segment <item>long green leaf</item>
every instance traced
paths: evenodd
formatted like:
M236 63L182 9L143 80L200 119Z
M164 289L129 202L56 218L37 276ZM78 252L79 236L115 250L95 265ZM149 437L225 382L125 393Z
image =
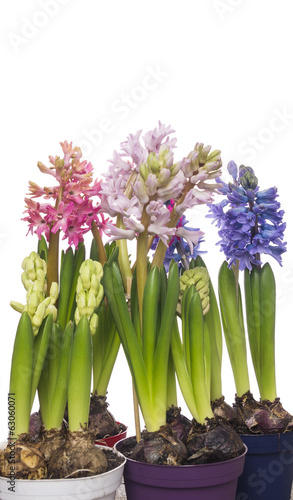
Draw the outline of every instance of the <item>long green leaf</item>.
M51 402L53 397L59 365L60 354L62 342L63 332L59 325L55 322L52 327L49 346L47 353L48 377L48 393L49 401Z
M267 262L261 269L260 280L260 349L261 390L261 399L266 399L273 401L277 397L275 367L275 321L276 299L276 287L274 275L270 266Z
M142 337L143 349L143 355L148 379L150 384L152 383L153 367L153 362L156 350L157 334L158 315L160 291L160 276L158 268L154 266L151 270L148 275L144 290L142 319L143 333Z
M171 341L171 347L174 364L181 392L188 407L193 417L199 422L199 417L197 407L195 401L193 388L186 362L181 341L178 326L176 319L172 332Z
M34 353L33 370L33 374L31 390L31 408L32 408L35 396L39 383L42 371L46 358L50 340L51 333L53 322L53 316L50 314L44 319L42 324L37 335L34 340Z
M245 298L246 312L246 321L251 355L255 373L259 388L260 392L261 391L260 354L260 270L256 267L254 267L251 273L246 269L244 273Z
M153 430L152 415L152 408L150 392L143 358L140 344L135 330L131 321L128 308L125 299L123 284L118 265L114 262L111 267L107 263L104 267L104 274L102 283L104 287L107 299L111 309L126 357L132 376L134 385L138 399L144 418L148 430Z
M232 270L228 268L227 262L223 262L219 272L219 293L224 332L229 355L234 377L236 387L237 395L241 396L250 389L248 372L245 333L243 326L243 318L241 312L242 309L239 305L241 298L236 292L236 284L234 274Z
M194 397L198 413L199 421L202 424L207 417L211 418L213 416L210 404L209 391L207 387L208 382L206 377L207 369L205 361L204 328L204 324L201 301L199 294L195 293L192 298L189 305L188 318L188 331L190 339L190 353L191 365L190 374L193 387Z
M73 323L69 322L66 326L62 342L58 370L54 392L50 409L50 414L47 422L48 428L61 428L67 400L68 390L69 374L71 358L71 353L73 337Z
M70 431L77 431L87 426L88 422L90 400L91 386L92 349L92 343L91 334L87 317L82 316L76 328L74 335L71 354L71 361L69 374L68 391L68 413L69 427Z
M178 265L174 262L172 262L169 269L168 285L166 299L159 333L157 343L153 367L152 392L154 410L156 414L156 420L162 424L161 425L165 424L167 399L167 385L168 381L167 370L170 348L172 330L173 328L176 316L176 309L180 290L179 283L179 276Z
M27 433L29 429L29 424L31 404L31 388L33 373L33 350L34 338L30 316L27 312L23 312L19 321L15 338L12 357L10 379L9 393L10 401L15 400L15 406L11 412L15 410L15 415L12 414L13 420L15 424L14 435L12 429L9 437L17 437L22 433Z

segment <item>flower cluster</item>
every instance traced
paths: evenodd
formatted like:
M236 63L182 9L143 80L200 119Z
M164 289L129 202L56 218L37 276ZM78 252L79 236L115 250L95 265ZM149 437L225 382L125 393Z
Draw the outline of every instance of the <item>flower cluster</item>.
M141 131L129 136L126 141L122 143L120 152L115 151L104 180L101 184L101 205L103 210L112 217L117 216L117 222L115 226L111 223L107 223L107 230L112 240L125 238L134 239L147 229L148 234L158 238L167 246L171 238L185 238L192 254L193 250L193 245L197 245L202 233L197 230L188 230L181 225L177 225L178 220L183 214L185 210L199 204L213 202L212 193L219 185L205 182L218 176L221 165L220 153L218 150L210 153L210 146L204 147L202 143L197 143L193 151L185 158L178 162L174 162L174 149L176 145L176 138L170 138L170 134L174 132L170 126L164 126L160 121L158 127L148 132L141 138ZM174 221L171 214L165 203L171 199L175 200L173 206Z
M76 324L78 324L82 316L86 315L89 321L91 333L95 333L98 321L98 317L95 311L99 305L103 297L104 293L103 287L100 282L103 274L103 268L100 262L95 261L88 259L82 263L79 271L79 275L76 288L76 308L74 317Z
M93 179L93 168L90 162L80 160L82 155L80 148L72 147L72 143L65 142L61 144L64 155L62 159L58 156L48 156L52 166L48 167L38 161L38 167L42 173L50 174L59 184L52 187L41 187L35 183L29 181L29 193L30 197L25 199L27 209L25 211L28 215L23 219L29 223L29 232L37 234L39 240L43 233L48 241L51 232L56 233L61 230L64 234L63 239L68 239L68 244L77 247L79 242L83 240L83 235L90 230L93 220L101 230L106 222L101 214L99 204L94 205L92 197L99 195L100 183ZM45 199L43 203L33 200L41 197ZM49 204L49 199L53 200L53 204Z
M26 290L26 305L13 301L11 301L10 305L19 312L27 311L31 318L34 335L38 335L37 334L44 318L50 314L52 314L55 322L57 318L57 309L55 305L57 301L59 293L59 289L57 283L53 283L48 292L47 289L47 282L46 278L47 272L47 265L45 260L41 259L37 253L33 251L30 255L23 260L22 265L23 272L21 277L23 285Z
M284 210L280 210L280 204L277 200L277 188L273 187L265 190L259 190L258 181L252 168L241 165L238 169L234 161L228 163L228 171L234 182L227 184L221 180L217 179L222 185L218 191L226 197L220 203L208 205L210 213L206 216L213 219L219 229L218 233L221 238L219 243L222 250L225 254L230 267L238 262L240 271L246 269L251 270L253 265L261 265L260 254L267 254L275 258L281 266L281 256L286 250L286 243L283 242L284 232L286 225L283 221Z
M174 260L178 263L179 270L189 269L190 260L195 258L201 253L206 253L200 249L200 244L204 241L203 239L204 233L197 228L187 227L188 221L184 214L179 220L176 227L177 227L176 235L171 237L170 241L169 241L164 260L164 267L168 273L171 261ZM175 201L172 199L165 203L170 213L174 207ZM151 249L155 250L159 241L158 237L155 237ZM198 244L193 244L197 236L198 240Z

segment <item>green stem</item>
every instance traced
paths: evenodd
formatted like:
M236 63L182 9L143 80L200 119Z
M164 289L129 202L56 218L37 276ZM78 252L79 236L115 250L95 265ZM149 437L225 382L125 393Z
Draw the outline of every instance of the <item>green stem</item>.
M142 215L141 222L145 229L142 233L140 233L137 239L137 259L136 268L137 286L138 300L140 315L141 324L142 324L142 320L143 300L144 290L147 278L147 259L148 237L148 231L149 217L144 207Z
M103 267L106 262L107 262L107 258L105 248L99 231L95 221L92 221L91 227L92 233L97 245L99 260Z
M132 276L132 272L130 264L129 256L128 252L127 239L121 239L117 240L116 244L119 249L118 260L124 286L125 291L127 291L129 286L129 281L131 284ZM126 229L122 219L121 215L117 215L116 226L119 228Z
M47 268L47 293L49 296L51 286L53 282L59 283L59 238L60 230L55 233L50 232L48 249Z
M176 209L184 200L187 193L195 187L189 180L184 188L184 189L179 199L173 209L170 216L170 221L168 222L167 227L176 227L180 217L176 214ZM167 246L160 240L156 248L152 263L152 267L156 266L160 268L163 264L165 255L166 254Z
M142 329L143 333L142 337L143 355L148 378L150 385L152 384L152 378L153 374L152 372L157 340L157 329L159 313L160 282L160 274L157 267L151 270L146 281L144 290L142 318Z
M58 302L58 312L57 319L62 329L64 331L67 323L68 310L69 302L72 286L72 282L74 270L74 257L72 248L70 247L63 256L61 264L59 293Z

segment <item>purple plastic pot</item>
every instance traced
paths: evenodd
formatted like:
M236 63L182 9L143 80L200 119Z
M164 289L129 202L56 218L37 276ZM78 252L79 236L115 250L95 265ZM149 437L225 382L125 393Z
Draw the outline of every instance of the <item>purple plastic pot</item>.
M234 459L223 462L201 465L171 466L147 464L135 461L127 458L124 471L124 478L126 491L128 500L196 500L229 500L235 500L237 481L243 470L246 452L242 455ZM134 438L127 438L116 443L115 448L123 454L123 445Z
M290 500L293 475L293 431L292 433L265 435L241 435L242 440L248 449L243 472L238 481L237 493L236 500Z

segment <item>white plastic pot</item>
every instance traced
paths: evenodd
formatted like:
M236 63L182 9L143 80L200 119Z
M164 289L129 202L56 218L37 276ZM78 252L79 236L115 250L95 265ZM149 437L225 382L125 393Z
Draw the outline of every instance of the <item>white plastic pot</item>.
M124 462L119 466L112 470L102 474L90 477L81 478L63 479L24 480L23 479L15 480L14 492L8 489L11 485L9 478L0 477L0 500L94 500L102 498L105 500L114 500L116 491L121 482L124 466L126 459L118 451L110 449L123 458ZM97 446L102 449L107 449L109 447Z

